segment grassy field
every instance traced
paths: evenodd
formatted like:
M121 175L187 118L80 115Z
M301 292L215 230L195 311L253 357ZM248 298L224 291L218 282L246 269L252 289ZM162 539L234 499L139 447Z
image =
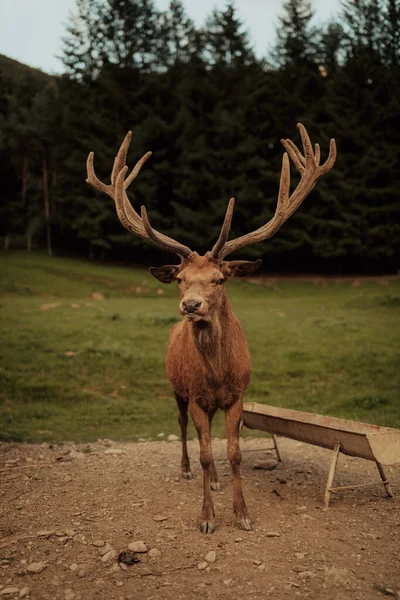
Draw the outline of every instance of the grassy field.
M87 262L22 253L1 253L0 258L0 355L0 440L55 441L69 440L88 442L104 437L125 440L156 438L159 433L178 433L177 412L170 385L165 376L164 362L169 328L177 319L177 291L174 285L162 286L145 270L98 265ZM279 282L274 288L234 280L228 284L231 302L247 333L253 361L252 381L244 399L260 402L400 427L400 281L387 283L363 283L356 287L346 283ZM223 435L223 414L215 420L214 435Z

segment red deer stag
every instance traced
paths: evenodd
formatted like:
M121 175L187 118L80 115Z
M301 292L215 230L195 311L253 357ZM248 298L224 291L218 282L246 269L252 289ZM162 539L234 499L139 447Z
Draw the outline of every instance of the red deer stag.
M135 235L149 240L164 250L178 255L181 260L180 264L149 269L154 277L164 283L177 281L180 291L179 311L184 319L172 327L166 361L168 377L175 391L182 437L182 478L192 479L186 440L188 407L198 433L200 445L200 459L203 472L204 496L200 529L204 533L214 533L216 526L211 490L219 490L219 485L212 454L211 439L211 421L218 408L225 411L228 455L233 474L233 509L240 529L252 530L243 494L240 472L241 456L239 438L243 394L249 382L251 367L250 357L245 335L239 322L231 310L223 284L231 277L244 277L254 272L261 265L261 259L254 262L224 260L227 255L243 247L271 238L300 205L313 188L318 179L333 167L336 157L336 142L331 139L329 155L325 163L320 165L320 150L317 143L314 151L305 127L299 124L304 156L290 139L281 140L285 150L282 167L276 212L272 219L255 231L228 242L235 199L230 200L219 237L213 248L203 256L152 228L143 205L140 217L129 202L126 191L152 153L146 153L127 177L126 157L131 138L131 131L127 134L114 161L110 185L103 184L95 175L93 164L93 152L89 154L87 163L88 183L113 198L118 216L123 226ZM302 176L295 190L290 195L290 169L289 156Z

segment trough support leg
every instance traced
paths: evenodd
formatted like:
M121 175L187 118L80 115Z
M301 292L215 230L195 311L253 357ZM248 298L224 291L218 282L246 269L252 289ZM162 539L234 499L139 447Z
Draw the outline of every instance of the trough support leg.
M276 453L278 462L281 462L282 460L282 459L278 445L277 440L277 438L275 434L270 434L272 435L272 439L274 444L274 448Z
M394 498L393 493L385 471L383 465L377 461L376 460L376 464L381 478L386 491L387 495L390 498Z
M331 490L334 478L338 460L340 449L340 442L336 441L334 445L333 454L329 471L324 498L325 508L328 508L329 506L332 490Z

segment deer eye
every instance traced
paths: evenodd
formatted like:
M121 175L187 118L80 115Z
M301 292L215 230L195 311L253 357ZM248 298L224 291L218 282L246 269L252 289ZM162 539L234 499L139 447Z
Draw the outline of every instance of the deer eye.
M215 282L217 285L221 285L224 284L225 279L223 278L220 279Z
M176 279L178 283L178 285L182 283L183 279L182 277L177 277Z

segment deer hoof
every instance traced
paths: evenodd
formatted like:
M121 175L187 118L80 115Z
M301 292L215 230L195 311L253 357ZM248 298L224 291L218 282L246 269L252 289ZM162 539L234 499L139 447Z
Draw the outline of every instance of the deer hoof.
M219 491L221 490L221 486L219 482L220 481L211 481L211 490L215 491Z
M252 531L253 529L252 523L251 519L247 517L243 517L243 518L237 520L237 524L240 529L247 531Z
M211 534L215 532L216 528L216 524L215 521L202 521L200 525L200 531L203 533L207 533Z
M186 471L188 472L182 472L182 478L188 480L194 479L193 478L193 473L192 475L191 471Z

